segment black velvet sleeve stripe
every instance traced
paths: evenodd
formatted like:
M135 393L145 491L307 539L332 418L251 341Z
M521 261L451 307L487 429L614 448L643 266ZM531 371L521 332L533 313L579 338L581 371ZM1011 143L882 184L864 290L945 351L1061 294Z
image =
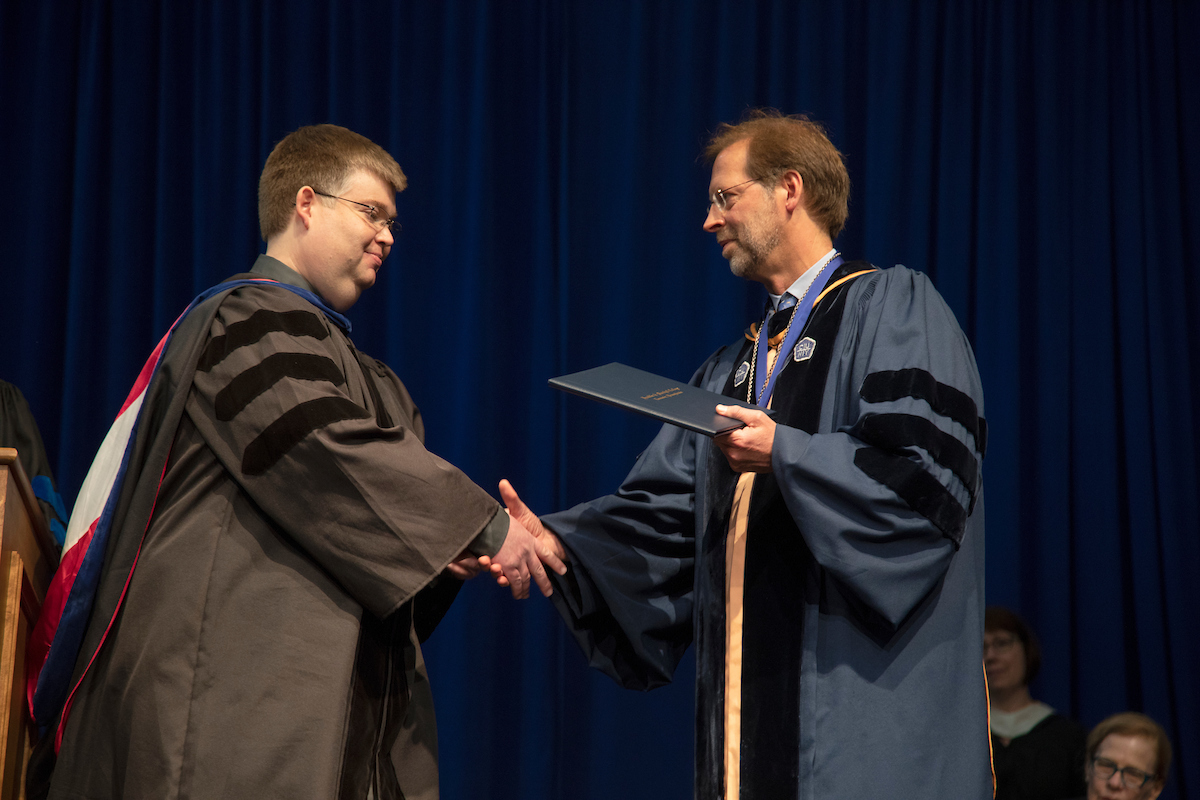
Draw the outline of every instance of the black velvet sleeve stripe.
M223 335L212 338L206 345L197 366L198 371L207 372L217 365L229 354L241 347L254 344L271 332L280 332L294 336L307 336L320 340L328 337L328 330L317 313L303 310L280 312L268 309L260 309L245 320L231 324Z
M371 416L366 410L347 399L339 397L326 397L302 403L286 412L268 427L248 445L243 457L242 468L244 475L262 475L311 432L335 422L350 419L363 419Z
M894 452L907 447L920 447L929 453L935 461L953 472L969 491L972 509L978 488L978 464L973 453L957 439L941 430L932 422L919 416L904 414L877 414L865 416L851 431L852 435L867 444L885 451Z
M908 506L931 522L958 547L961 543L967 518L967 512L962 506L936 479L915 463L905 458L889 454L873 448L862 448L855 453L855 465L871 478L893 490Z
M982 456L986 450L986 423L979 417L977 406L970 396L953 387L939 382L927 371L915 368L900 370L879 371L866 376L859 394L866 402L875 403L899 400L908 397L924 400L940 415L947 416L963 425L971 433Z
M273 387L276 383L285 378L307 381L326 381L336 386L344 384L345 378L336 363L330 358L314 354L281 352L273 354L235 377L215 397L215 409L217 420L230 421L256 398Z

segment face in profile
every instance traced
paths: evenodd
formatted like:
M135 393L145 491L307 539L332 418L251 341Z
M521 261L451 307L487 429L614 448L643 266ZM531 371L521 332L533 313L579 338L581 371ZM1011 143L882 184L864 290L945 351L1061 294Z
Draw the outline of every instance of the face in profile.
M1162 790L1162 785L1155 777L1157 755L1154 741L1143 736L1111 733L1102 740L1086 769L1088 784L1087 800L1155 800Z
M728 260L733 275L754 281L771 272L765 263L783 239L783 227L774 207L771 190L749 178L747 171L749 140L742 140L731 145L720 153L714 161L709 190L711 198L720 194L719 204L712 202L703 229L715 234L723 256Z

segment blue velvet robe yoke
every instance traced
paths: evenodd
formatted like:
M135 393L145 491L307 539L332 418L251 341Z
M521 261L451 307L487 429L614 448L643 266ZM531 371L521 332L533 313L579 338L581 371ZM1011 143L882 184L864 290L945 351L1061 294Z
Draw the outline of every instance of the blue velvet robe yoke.
M797 662L788 673L799 707L788 717L795 730L743 728L743 797L753 796L754 775L746 776L746 744L784 735L796 742L795 772L781 796L827 800L912 796L950 799L991 797L992 783L982 642L984 599L984 506L980 467L986 444L982 391L972 351L950 310L924 275L898 267L853 278L818 304L804 331L806 335L832 320L836 338L815 341L818 349L832 346L817 408L809 404L815 432L786 424L802 411L784 417L775 434L770 480L756 479L748 542L773 540L797 554L784 573L796 600ZM649 689L667 682L688 645L697 644L696 796L707 800L723 797L723 696L725 646L724 537L733 485L727 464L708 438L666 424L615 493L543 519L568 548L573 566L552 598L593 665L629 688ZM729 377L748 354L741 340L709 357L691 382L718 393L734 386ZM860 262L836 273L829 283L864 265ZM789 390L784 369L775 397ZM748 580L747 603L757 589Z

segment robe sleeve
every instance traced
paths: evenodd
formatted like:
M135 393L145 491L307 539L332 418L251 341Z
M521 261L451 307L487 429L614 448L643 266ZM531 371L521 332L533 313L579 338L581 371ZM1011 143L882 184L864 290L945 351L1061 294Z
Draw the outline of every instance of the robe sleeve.
M197 367L186 411L224 467L277 527L341 583L350 596L378 617L386 617L428 584L494 520L499 504L455 467L425 449L419 415L401 385L399 393L362 364L351 343L310 304L282 288L256 285L231 292L218 310Z
M557 588L552 598L592 665L627 688L647 690L670 682L678 662L691 643L695 549L695 511L696 447L698 434L665 424L615 493L541 519L561 538L571 558L569 573L561 578L549 573ZM697 386L715 362L712 358L690 381Z
M948 569L981 489L981 464L986 444L982 391L972 351L953 314L924 275L900 267L872 277L847 313L824 402L833 403L837 417L834 432L813 435L780 424L773 440L772 467L788 508L816 561L853 598L895 629L930 592Z

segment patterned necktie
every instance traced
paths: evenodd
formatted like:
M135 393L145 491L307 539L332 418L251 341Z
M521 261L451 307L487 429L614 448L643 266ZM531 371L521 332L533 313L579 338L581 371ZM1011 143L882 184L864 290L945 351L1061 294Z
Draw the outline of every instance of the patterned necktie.
M772 338L781 334L786 328L795 310L797 299L790 294L784 294L779 302L777 311L771 314L768 321L768 338Z

